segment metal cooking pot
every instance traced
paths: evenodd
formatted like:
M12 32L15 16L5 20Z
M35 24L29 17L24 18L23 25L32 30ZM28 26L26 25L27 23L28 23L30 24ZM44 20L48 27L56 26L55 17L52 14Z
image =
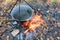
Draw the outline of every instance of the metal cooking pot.
M32 8L30 6L26 5L17 5L16 8L15 6L11 12L11 15L13 19L18 19L19 21L23 21L30 20L32 17L34 12Z

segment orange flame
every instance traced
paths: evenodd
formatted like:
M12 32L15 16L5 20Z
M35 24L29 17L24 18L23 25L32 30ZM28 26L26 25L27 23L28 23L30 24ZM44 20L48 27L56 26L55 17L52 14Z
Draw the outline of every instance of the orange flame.
M23 26L25 26L29 28L23 33L26 33L30 30L36 31L35 30L40 24L43 25L45 23L43 19L40 17L43 15L39 15L36 13L30 21L27 21L23 23Z

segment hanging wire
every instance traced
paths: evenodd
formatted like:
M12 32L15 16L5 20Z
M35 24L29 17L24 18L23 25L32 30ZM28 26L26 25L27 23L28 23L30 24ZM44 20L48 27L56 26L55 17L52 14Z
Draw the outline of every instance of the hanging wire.
M9 13L11 13L11 12L16 5L18 1L19 0L16 0L15 4L11 7L11 9ZM16 21L18 19L11 19L7 20L7 22L10 21ZM11 16L11 15L10 14L10 16Z
M20 15L20 4L21 0L19 2L19 17ZM20 32L19 35L19 39L17 40L20 40Z
M18 0L16 0L16 2L11 9L10 14L11 12L15 6L17 4Z

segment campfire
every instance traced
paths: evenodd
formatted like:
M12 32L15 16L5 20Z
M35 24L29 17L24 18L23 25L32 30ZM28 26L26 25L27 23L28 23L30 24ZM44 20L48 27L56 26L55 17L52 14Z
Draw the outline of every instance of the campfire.
M42 15L38 15L38 13L34 14L31 20L23 22L22 25L25 29L26 28L26 30L24 32L24 34L28 33L28 31L34 31L35 33L36 28L41 25L44 25L45 22L44 21L41 17L42 17Z

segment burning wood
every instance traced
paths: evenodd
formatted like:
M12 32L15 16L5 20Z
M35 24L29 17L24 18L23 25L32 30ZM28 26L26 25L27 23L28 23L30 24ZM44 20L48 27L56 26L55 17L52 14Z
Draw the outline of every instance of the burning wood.
M38 13L36 13L31 20L24 22L23 22L22 26L24 26L25 28L25 26L29 28L23 33L27 33L30 29L31 30L35 31L36 28L41 25L44 25L45 21L41 18L42 16L43 15L38 15Z

